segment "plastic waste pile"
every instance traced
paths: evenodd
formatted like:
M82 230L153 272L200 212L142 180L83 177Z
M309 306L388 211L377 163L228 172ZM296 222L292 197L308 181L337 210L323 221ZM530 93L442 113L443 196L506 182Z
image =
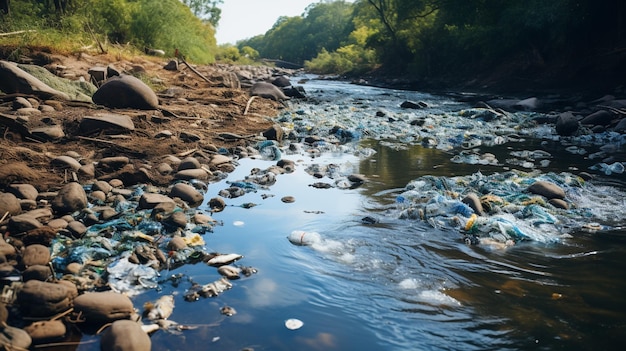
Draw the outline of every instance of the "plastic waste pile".
M436 228L458 230L468 244L489 244L499 247L507 247L519 242L528 240L547 243L556 242L568 237L576 230L595 231L609 229L624 225L620 222L626 210L623 193L610 186L594 185L571 173L527 173L516 171L487 175L476 173L468 176L446 177L424 176L410 182L396 199L397 216L402 219L424 221ZM534 184L546 184L564 195L558 196L543 190L536 190Z

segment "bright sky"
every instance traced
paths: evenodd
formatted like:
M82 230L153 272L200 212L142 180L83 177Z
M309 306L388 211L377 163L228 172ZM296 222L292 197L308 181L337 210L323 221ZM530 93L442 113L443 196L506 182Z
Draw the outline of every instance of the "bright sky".
M281 16L286 16L290 17L302 15L306 7L313 3L319 2L319 0L224 0L220 7L222 11L220 21L216 33L217 44L221 44L230 43L234 44L239 40L246 39L261 34L263 34L273 26L277 19Z

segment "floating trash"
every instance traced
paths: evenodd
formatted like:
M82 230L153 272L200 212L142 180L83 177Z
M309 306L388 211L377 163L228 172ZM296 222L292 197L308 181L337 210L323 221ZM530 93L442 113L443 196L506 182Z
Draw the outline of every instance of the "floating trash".
M286 320L285 323L286 328L292 330L296 330L302 327L304 323L300 320L298 319L292 318Z

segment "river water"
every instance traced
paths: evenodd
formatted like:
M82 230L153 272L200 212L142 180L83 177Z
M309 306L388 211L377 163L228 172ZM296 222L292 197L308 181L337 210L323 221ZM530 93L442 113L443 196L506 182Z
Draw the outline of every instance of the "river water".
M565 143L549 134L549 126L538 126L531 131L513 127L511 122L491 122L493 127L462 126L451 116L472 107L441 96L350 85L341 82L311 81L303 85L312 101L291 104L280 119L284 127L302 135L303 131L326 131L336 125L356 133L352 140L342 140L341 147L320 147L321 153L311 153L304 148L282 146L283 158L296 161L295 172L278 175L276 184L227 201L226 210L211 215L222 224L204 236L205 250L244 255L236 264L257 268L257 273L232 282L234 287L218 296L188 303L181 296L190 283L183 281L161 283L160 289L134 297L136 307L163 294L175 294L176 307L170 319L193 328L175 332L159 331L152 335L153 350L600 350L618 349L626 340L626 232L624 228L624 174L607 174L589 168L602 161L591 156L608 143L571 140ZM581 197L603 215L587 219L609 226L594 232L573 229L557 240L525 240L507 248L466 244L458 228L398 216L402 205L398 199L410 182L429 175L447 179L480 173L486 176L516 169L541 173L586 171L595 174L593 195ZM209 185L207 201L235 181L244 179L254 169L266 169L277 162L271 160L243 158L229 178ZM162 278L177 274L205 284L220 278L215 269L200 263L162 272ZM318 181L338 185L331 175L361 173L369 180L357 188L339 186L323 189L311 186ZM311 246L293 245L287 238L295 231L320 234L321 242ZM519 162L521 151L547 150L550 162L524 159L532 164ZM467 156L470 149L475 155L494 154L498 162L464 162L454 155ZM405 110L397 108L403 100L424 101L429 105L425 110ZM623 145L616 146L605 162L625 161ZM318 169L330 165L334 171L319 179L311 175L312 164ZM288 319L298 319L304 324L293 331L285 326ZM220 307L233 306L237 312L233 317L220 314ZM504 143L487 143L489 134L507 137ZM481 148L464 147L463 141L482 140ZM294 196L293 204L280 201L285 196ZM422 118L421 129L409 121ZM79 349L93 348L86 341ZM437 130L447 123L451 128ZM437 143L424 143L432 137ZM513 118L528 118L528 113Z

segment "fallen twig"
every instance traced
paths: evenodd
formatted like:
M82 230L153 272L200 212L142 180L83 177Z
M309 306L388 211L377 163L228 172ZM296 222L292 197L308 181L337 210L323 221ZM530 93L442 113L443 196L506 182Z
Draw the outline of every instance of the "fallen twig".
M249 109L252 102L257 96L255 95L256 96L252 96L249 98L243 113L244 117L247 114Z
M205 81L212 85L216 85L216 83L210 80L199 72L186 62L182 55L179 55L179 58L190 70L201 78Z

